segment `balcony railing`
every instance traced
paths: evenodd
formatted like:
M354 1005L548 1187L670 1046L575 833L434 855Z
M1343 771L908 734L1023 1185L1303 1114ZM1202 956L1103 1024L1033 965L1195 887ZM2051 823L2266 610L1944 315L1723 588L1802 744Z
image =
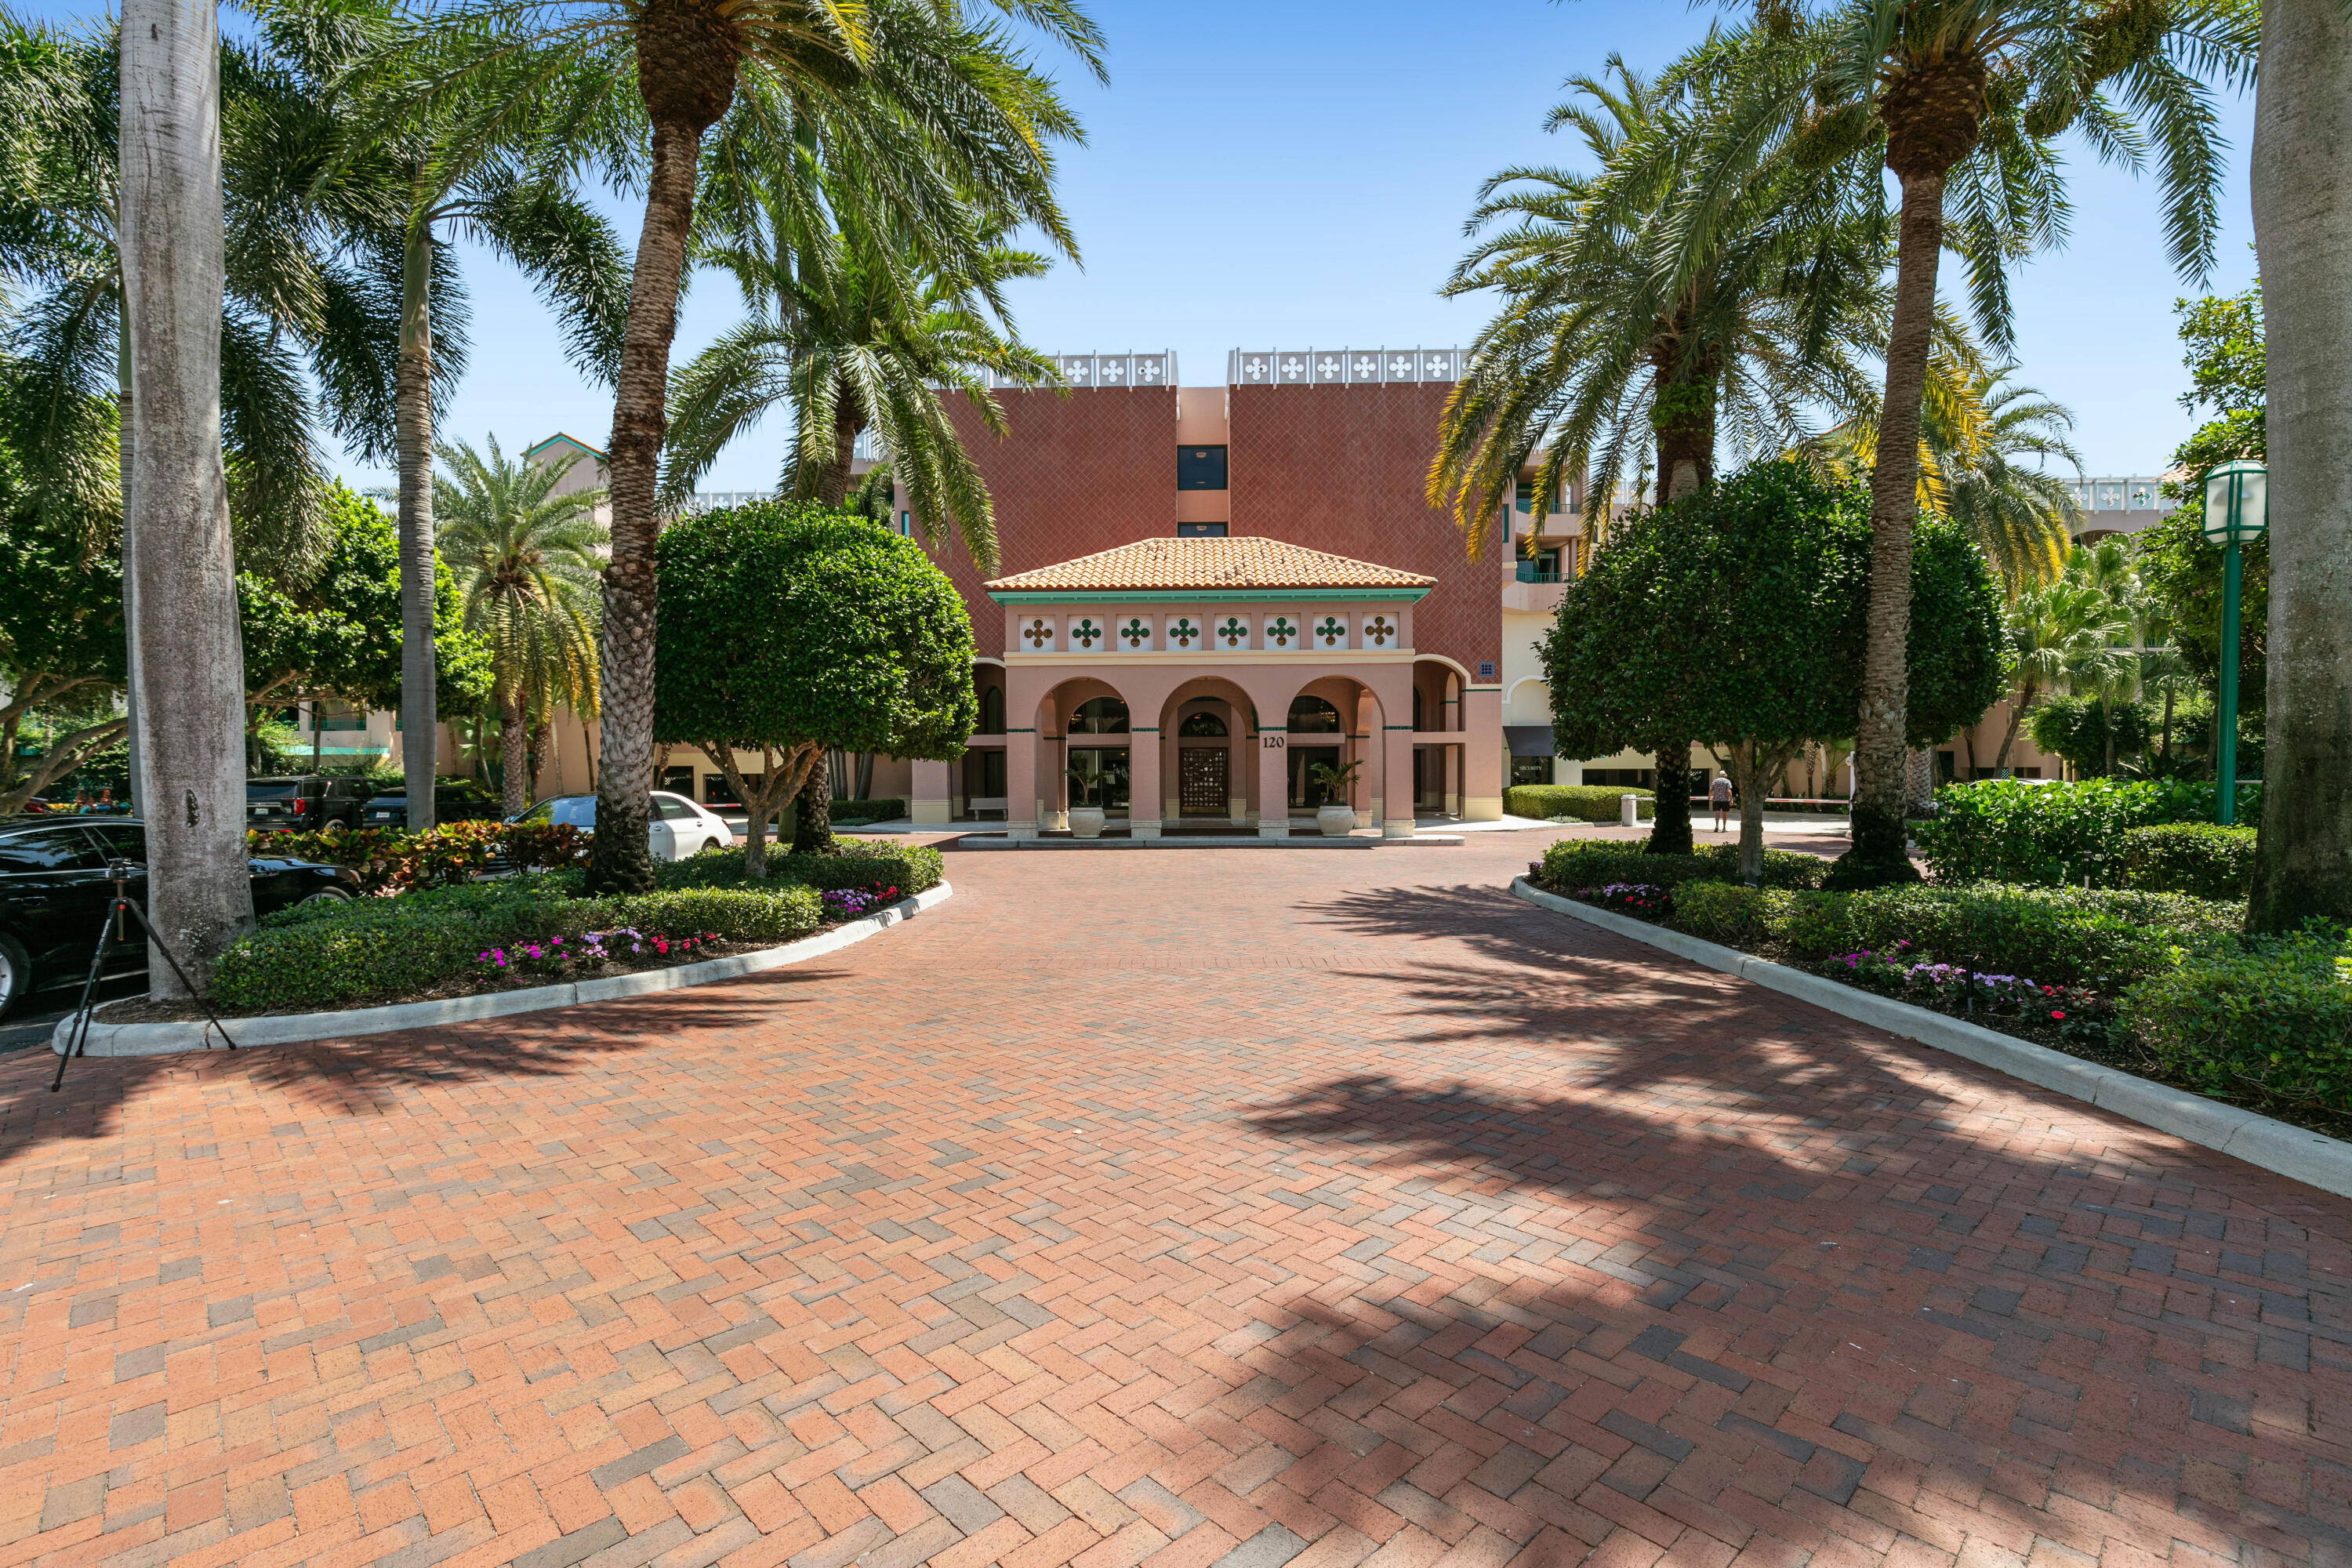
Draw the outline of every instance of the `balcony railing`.
M1279 350L1272 351L1232 350L1228 357L1228 382L1234 385L1375 384L1399 383L1451 383L1461 378L1467 353L1457 348Z
M1050 356L1060 383L1074 389L1175 386L1178 381L1177 356L1171 349L1152 353L1085 353ZM1027 381L983 371L984 384L993 389L1017 389L1055 384L1052 381Z
M2116 476L2089 478L2067 484L2077 506L2087 511L2141 510L2170 511L2177 503L2160 495L2161 476Z

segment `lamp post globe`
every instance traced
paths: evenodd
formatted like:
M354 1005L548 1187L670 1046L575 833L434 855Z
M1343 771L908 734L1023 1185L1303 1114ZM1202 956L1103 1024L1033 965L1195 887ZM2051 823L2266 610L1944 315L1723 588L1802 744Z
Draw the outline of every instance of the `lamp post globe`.
M2236 752L2242 584L2242 544L2260 537L2267 529L2266 467L2261 462L2242 458L2215 466L2207 475L2202 531L2208 541L2222 546L2224 556L2221 642L2219 663L2216 764L2216 822L2225 826L2234 823L2236 813Z

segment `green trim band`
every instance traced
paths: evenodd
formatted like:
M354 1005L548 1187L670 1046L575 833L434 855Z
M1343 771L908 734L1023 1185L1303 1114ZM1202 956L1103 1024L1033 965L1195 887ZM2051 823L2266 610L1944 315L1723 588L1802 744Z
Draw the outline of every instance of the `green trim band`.
M1343 603L1377 602L1418 602L1433 591L1429 588L1311 588L1297 590L1105 590L1087 592L988 592L987 596L1000 605L1152 603L1200 605L1234 602L1294 603L1326 601Z
M1005 733L1036 733L1034 727L1008 728Z
M1385 731L1414 732L1414 726L1409 724L1405 725L1390 725L1384 726Z

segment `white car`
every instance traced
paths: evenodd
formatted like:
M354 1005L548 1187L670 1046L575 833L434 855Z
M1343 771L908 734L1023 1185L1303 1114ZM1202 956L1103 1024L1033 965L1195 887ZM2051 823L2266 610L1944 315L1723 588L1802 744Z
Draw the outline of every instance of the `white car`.
M729 847L735 843L733 831L721 817L682 795L664 791L650 793L648 831L650 858L658 860L684 859L711 847ZM549 822L593 830L597 799L592 795L546 798L512 820L525 823Z

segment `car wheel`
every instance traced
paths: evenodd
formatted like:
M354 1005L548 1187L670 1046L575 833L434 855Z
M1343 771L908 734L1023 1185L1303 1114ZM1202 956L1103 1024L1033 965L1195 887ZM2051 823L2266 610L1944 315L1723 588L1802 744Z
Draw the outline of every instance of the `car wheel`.
M0 1016L5 1016L15 1008L32 987L33 974L29 956L25 949L12 938L0 933Z
M352 895L341 888L323 888L298 900L297 907L352 901Z

